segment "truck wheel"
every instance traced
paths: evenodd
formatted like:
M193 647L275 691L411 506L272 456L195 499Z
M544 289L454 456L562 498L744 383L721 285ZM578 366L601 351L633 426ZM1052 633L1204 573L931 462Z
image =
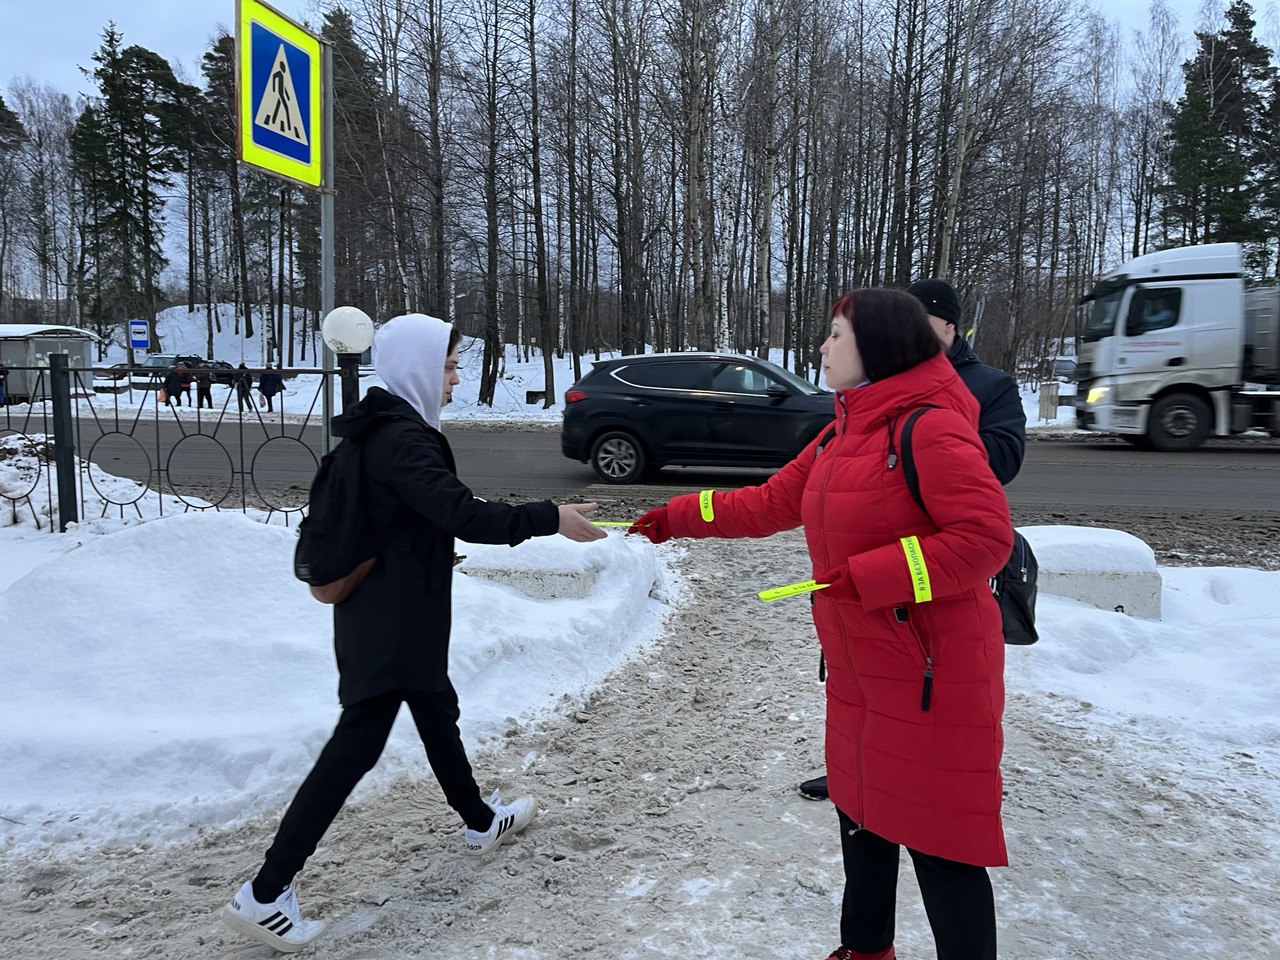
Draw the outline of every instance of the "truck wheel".
M594 441L590 455L590 464L602 481L612 484L627 484L637 482L646 470L646 457L642 446L637 438L629 432L619 430L604 433Z
M1169 394L1156 401L1152 406L1148 422L1147 437L1152 448L1162 451L1188 451L1196 448L1210 435L1212 428L1212 413L1209 406L1201 398L1188 394Z

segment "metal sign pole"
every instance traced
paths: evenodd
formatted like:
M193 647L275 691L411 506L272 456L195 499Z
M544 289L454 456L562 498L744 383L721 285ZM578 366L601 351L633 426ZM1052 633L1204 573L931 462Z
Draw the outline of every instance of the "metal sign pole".
M321 50L321 70L323 129L327 132L323 139L321 210L321 318L328 316L335 306L335 248L334 225L335 216L333 122L332 47L325 43ZM325 378L323 394L323 451L327 453L332 449L333 439L330 431L333 414L333 383ZM335 359L327 344L323 344L322 370L334 369Z

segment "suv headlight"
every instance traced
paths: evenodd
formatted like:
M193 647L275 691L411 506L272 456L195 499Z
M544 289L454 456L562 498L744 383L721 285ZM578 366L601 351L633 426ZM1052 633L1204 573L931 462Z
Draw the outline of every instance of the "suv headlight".
M1104 386L1100 387L1094 387L1089 389L1086 399L1086 404L1090 406L1100 403L1107 395L1110 391L1110 387Z

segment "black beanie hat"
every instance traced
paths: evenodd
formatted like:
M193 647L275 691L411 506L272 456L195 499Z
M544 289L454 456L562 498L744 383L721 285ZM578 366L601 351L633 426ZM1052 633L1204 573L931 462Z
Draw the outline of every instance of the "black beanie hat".
M925 308L926 312L956 326L959 330L962 313L956 292L950 284L940 279L925 279L914 282L907 288L907 292L919 300Z

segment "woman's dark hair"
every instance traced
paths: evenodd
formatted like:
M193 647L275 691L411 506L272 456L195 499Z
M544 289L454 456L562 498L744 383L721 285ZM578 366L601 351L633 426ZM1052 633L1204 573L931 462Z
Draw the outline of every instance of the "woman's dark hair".
M446 355L451 354L460 343L462 336L460 329L454 323L451 327Z
M865 288L846 293L832 307L832 317L839 316L850 322L867 379L875 382L908 370L941 352L942 347L929 322L923 306L916 298L902 291L882 288Z

